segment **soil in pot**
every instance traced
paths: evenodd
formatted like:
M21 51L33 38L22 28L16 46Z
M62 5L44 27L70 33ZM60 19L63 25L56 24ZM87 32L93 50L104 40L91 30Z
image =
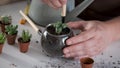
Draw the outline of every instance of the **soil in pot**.
M64 35L69 33L70 31L70 29L66 27L67 28L64 28L60 34L57 34L54 27L53 26L49 26L48 28L47 26L47 31L52 34L55 35Z
M25 53L27 52L29 48L30 40L27 42L22 42L22 38L18 38L18 40L20 52Z

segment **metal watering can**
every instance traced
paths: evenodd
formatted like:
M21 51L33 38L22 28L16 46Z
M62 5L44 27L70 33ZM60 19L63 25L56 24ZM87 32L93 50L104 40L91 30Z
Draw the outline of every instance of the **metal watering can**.
M61 9L57 10L52 8L45 4L40 0L32 0L29 12L29 16L35 23L39 25L44 26L48 25L49 23L53 23L59 21L61 21ZM67 22L72 21L77 19L77 15L78 15L86 8L95 0L83 0L81 4L79 4L76 8L75 5L75 0L68 0L67 2L67 6L66 13L67 13L65 18L65 22Z

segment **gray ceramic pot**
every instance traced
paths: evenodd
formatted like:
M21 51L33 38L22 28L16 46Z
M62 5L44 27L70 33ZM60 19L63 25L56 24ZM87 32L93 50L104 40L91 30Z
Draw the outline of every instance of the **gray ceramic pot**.
M54 33L55 29L54 28L50 23L46 28L44 32L42 33L41 44L46 53L50 56L59 57L61 57L63 55L63 51L62 51L64 47L66 47L65 41L67 41L65 40L73 36L73 33L71 29L69 28L67 28L63 29L63 31L61 35L57 35Z

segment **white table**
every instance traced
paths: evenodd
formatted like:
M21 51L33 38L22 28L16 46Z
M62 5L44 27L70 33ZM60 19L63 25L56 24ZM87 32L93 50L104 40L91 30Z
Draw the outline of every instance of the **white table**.
M8 14L12 16L13 21L12 23L16 25L16 24L19 25L18 31L19 30L17 38L18 37L22 34L19 33L21 33L23 29L29 30L32 34L32 38L31 43L29 49L30 50L26 53L21 53L19 50L18 44L16 39L16 44L12 46L13 45L8 45L6 42L4 46L3 52L0 56L0 68L81 68L79 63L77 63L79 62L74 60L70 60L59 58L55 58L47 56L42 49L40 42L40 38L41 38L29 24L27 23L24 25L19 24L19 20L22 18L20 14L19 15L19 10L23 10L26 4L26 2L22 1L22 2L10 4L8 5L0 6L0 15L6 15ZM103 53L95 57L92 58L95 60L94 68L120 68L120 53L119 55L120 47L120 41L118 41L110 45L110 47L106 49Z

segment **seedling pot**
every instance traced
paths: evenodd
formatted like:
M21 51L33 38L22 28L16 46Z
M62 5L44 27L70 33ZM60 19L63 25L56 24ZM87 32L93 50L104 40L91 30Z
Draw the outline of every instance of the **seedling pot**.
M2 52L3 48L3 44L0 44L0 55Z
M11 45L14 45L15 43L16 38L17 34L17 33L13 35L10 35L6 34L7 36L7 43Z
M92 68L93 67L94 61L92 58L86 57L81 59L80 58L81 67L84 68Z
M1 25L1 30L4 34L5 32L5 28L6 26L11 24L12 23L4 24L1 22L0 25L1 23L0 27Z
M26 42L22 42L21 40L23 39L19 38L18 39L19 48L20 52L24 53L28 52L30 41Z

